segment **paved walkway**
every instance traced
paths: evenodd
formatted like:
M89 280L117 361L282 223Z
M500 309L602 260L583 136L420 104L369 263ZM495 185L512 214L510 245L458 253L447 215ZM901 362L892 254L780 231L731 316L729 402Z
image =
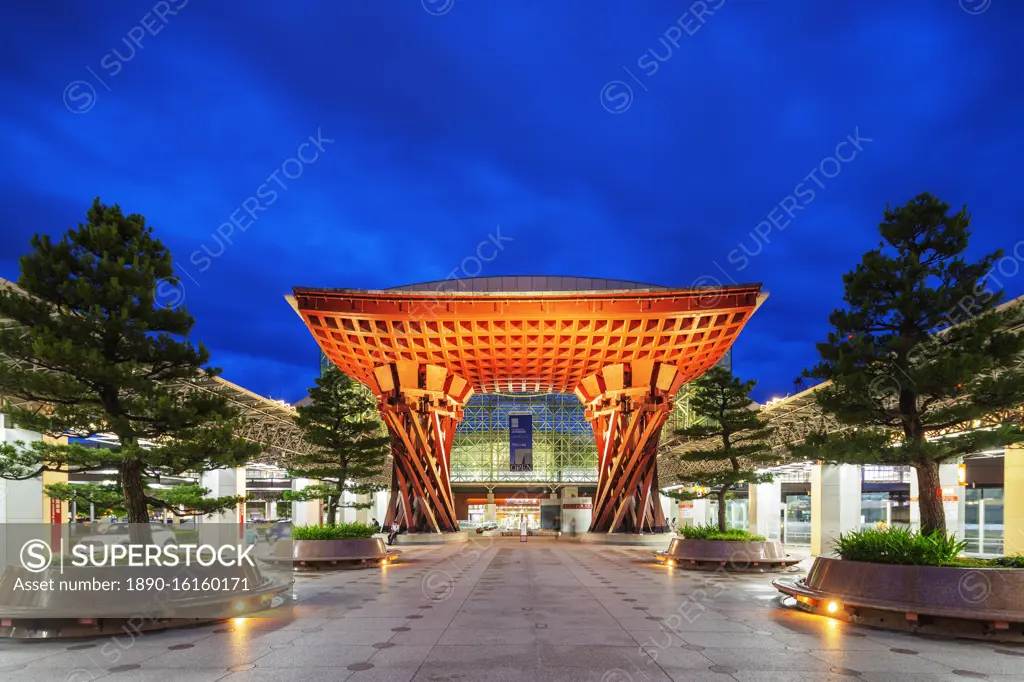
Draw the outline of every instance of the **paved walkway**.
M301 682L377 680L393 682L412 680L513 682L545 681L656 682L661 680L826 682L856 679L901 682L933 682L971 679L1024 680L1024 647L918 637L854 627L780 608L769 577L671 571L647 561L648 551L532 539L526 545L506 538L474 544L403 549L404 563L380 569L299 575L292 618L239 620L206 627L131 637L33 642L0 642L0 680L85 682L100 678L114 682L150 681Z

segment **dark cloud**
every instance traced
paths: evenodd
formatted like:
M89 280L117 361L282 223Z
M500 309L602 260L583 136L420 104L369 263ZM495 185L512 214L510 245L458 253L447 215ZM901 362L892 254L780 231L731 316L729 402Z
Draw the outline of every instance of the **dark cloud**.
M581 274L687 286L702 278L763 282L772 295L741 337L734 356L737 372L760 379L757 398L787 393L800 370L814 363L830 310L841 304L841 277L875 242L881 210L927 189L955 206L967 203L975 217L975 254L1020 240L1015 201L1024 158L1024 96L1016 82L1023 5L996 0L984 14L968 15L955 0L894 3L726 2L701 26L683 3L545 2L487 3L456 0L447 14L432 16L417 2L204 3L167 0L181 11L156 24L148 4L27 3L9 9L1 43L5 105L0 111L5 163L0 167L5 214L0 276L17 277L17 259L34 231L57 233L77 223L94 195L145 214L176 254L196 329L229 379L273 397L300 398L316 370L316 346L282 297L294 285L378 288L446 277L496 228L514 241L479 274ZM312 134L333 140L251 225L224 238L216 232ZM758 237L757 227L855 131L872 141L819 187L786 228ZM633 90L629 110L613 115L602 106L602 87L617 79ZM143 23L162 29L131 46ZM1024 279L1009 279L1008 293L1019 295Z

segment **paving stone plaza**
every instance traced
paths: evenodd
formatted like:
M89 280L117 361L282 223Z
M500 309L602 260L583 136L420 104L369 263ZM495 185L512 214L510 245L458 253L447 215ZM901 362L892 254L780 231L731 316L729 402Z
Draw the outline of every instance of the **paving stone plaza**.
M661 567L650 560L650 550L534 538L523 544L514 538L487 539L460 545L405 547L400 564L370 569L297 573L290 616L254 618L140 636L0 642L0 680L86 682L90 680L199 682L408 680L656 682L660 680L829 682L852 679L904 682L950 682L963 679L1024 680L1024 646L931 638L851 626L783 607L769 575L691 572Z

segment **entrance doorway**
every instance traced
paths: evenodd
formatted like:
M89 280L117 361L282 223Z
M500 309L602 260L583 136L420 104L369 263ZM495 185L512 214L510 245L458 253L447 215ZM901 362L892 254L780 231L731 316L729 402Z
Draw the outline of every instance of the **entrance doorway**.
M781 535L783 544L790 545L810 545L811 535L811 499L809 495L786 495L785 500L785 507L783 514Z

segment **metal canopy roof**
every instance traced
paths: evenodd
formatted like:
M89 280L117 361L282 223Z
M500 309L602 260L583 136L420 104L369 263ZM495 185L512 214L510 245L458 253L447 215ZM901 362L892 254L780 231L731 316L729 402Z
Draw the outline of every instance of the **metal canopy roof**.
M197 380L181 384L181 388L188 390L197 390L217 394L226 398L230 405L241 412L242 426L238 433L240 437L263 446L264 450L260 460L271 462L286 458L290 455L305 454L312 449L303 439L293 420L295 409L282 401L268 399L219 377L204 377ZM10 281L0 278L0 287L12 289L22 294L26 293ZM13 321L0 318L0 326L13 327ZM10 397L10 402L20 407L26 407L26 403Z
M780 465L799 464L786 456L786 446L798 444L811 432L818 431L836 433L852 428L821 412L816 400L816 392L830 385L831 381L825 381L799 393L778 400L761 409L770 427L775 429L769 441L780 457ZM659 457L659 469L662 473L664 482L700 472L715 471L721 468L721 463L680 462L672 456L672 451L685 446L677 439L669 438L663 445ZM968 430L974 428L987 428L1005 421L1011 415L993 414L973 424L965 424L950 430L950 432ZM707 439L700 442L686 445L688 449L709 449L718 445L717 439ZM1024 295L999 305L997 309L1001 310L1011 306L1024 305ZM945 333L945 329L937 333Z

